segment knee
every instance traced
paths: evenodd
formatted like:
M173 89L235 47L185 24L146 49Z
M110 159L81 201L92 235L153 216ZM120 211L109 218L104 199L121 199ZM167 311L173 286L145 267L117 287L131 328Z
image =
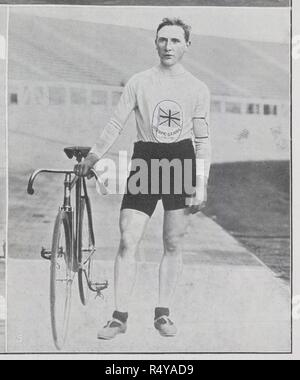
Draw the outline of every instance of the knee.
M137 238L135 237L133 233L128 232L124 232L121 234L120 245L120 252L121 256L125 256L125 255L129 256L130 254L134 255L135 254L139 243Z
M184 236L183 232L178 234L165 234L164 237L164 245L166 254L176 255L181 254L182 244L182 240Z

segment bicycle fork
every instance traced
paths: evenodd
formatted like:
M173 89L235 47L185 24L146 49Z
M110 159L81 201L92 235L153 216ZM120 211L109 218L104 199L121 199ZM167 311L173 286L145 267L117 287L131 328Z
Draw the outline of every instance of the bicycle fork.
M71 190L73 185L72 182L72 176L69 172L65 174L64 189L64 197L63 206L59 208L59 211L63 210L71 214L70 216L71 226L73 225L73 218L74 220L73 213L71 203ZM51 261L52 255L52 251L42 247L41 252L41 257L46 260ZM63 247L59 247L59 254L62 256L67 253L63 251ZM73 231L70 232L73 234ZM73 235L72 238L73 240Z

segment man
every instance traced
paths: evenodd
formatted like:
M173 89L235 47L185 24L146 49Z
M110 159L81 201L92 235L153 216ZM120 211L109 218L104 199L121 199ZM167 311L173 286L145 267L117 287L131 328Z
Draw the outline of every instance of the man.
M181 194L174 193L174 187L169 194L164 194L159 184L159 193L151 193L151 183L148 194L136 194L130 191L130 181L136 172L132 170L128 179L127 190L122 203L120 217L120 228L121 236L119 249L115 264L115 297L116 309L110 322L98 332L98 338L109 340L126 331L130 298L134 285L137 271L136 254L146 227L154 211L158 200L162 200L164 208L164 217L163 232L164 252L159 273L159 299L155 314L154 326L162 336L170 337L176 335L177 329L170 317L170 309L175 291L182 269L182 241L186 230L189 214L193 214L203 209L207 196L207 187L210 165L210 149L209 122L210 94L207 86L185 70L181 62L191 44L190 37L191 28L179 19L164 19L157 29L156 46L161 64L151 69L136 75L128 82L112 118L102 133L99 140L83 163L75 167L75 173L86 176L98 160L106 153L116 140L132 112L135 111L137 130L137 141L134 148L133 159L143 160L150 166L154 160L170 160L179 159L183 165L185 160L191 160L193 164L192 175L196 190L192 198L187 203L188 195L183 189Z

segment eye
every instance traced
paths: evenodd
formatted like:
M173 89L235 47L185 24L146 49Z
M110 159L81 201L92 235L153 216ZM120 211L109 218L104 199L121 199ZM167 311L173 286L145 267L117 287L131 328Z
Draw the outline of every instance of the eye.
M165 43L167 40L164 38L159 38L158 41L158 43Z

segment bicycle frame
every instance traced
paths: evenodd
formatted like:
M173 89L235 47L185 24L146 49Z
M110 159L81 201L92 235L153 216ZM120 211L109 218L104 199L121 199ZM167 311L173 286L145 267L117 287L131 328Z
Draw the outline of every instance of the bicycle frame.
M72 285L76 274L78 279L78 288L81 301L83 305L87 304L89 291L95 292L97 296L103 297L102 291L108 288L108 281L100 283L93 282L92 277L92 261L95 250L95 238L93 229L92 212L91 203L88 194L86 179L75 175L74 171L69 170L51 169L39 169L32 173L28 185L27 190L28 194L33 195L34 190L33 186L36 179L41 173L60 174L64 174L64 198L55 221L52 239L52 245L50 251L42 247L41 256L51 262L50 271L50 308L52 332L55 345L60 351L66 340L71 308ZM91 148L85 147L73 147L63 149L71 160L74 156L79 164ZM99 181L97 174L94 170L90 170L100 186L100 190L103 195L107 194L104 184ZM74 194L73 200L71 199Z
M78 260L79 254L79 229L80 215L81 199L85 199L86 204L90 206L87 207L87 214L89 227L93 238L92 240L95 241L94 236L93 226L90 203L88 194L86 181L84 177L79 177L75 175L74 171L54 169L39 169L32 174L29 181L27 190L28 194L33 195L34 191L33 185L37 177L42 173L59 174L65 174L64 187L64 194L63 205L59 208L66 213L71 228L72 238L72 243L73 272L78 273L80 269L84 271L89 290L100 295L102 291L108 287L108 282L102 283L92 283L88 277L87 273ZM71 197L72 191L75 186L75 211L72 206ZM51 253L43 249L41 254L43 258L49 259L49 254L51 258ZM91 170L92 174L102 187L104 186L99 180L97 174L94 170ZM86 261L87 262L96 251L95 246L90 249L90 254ZM74 213L75 215L75 221L74 218Z

